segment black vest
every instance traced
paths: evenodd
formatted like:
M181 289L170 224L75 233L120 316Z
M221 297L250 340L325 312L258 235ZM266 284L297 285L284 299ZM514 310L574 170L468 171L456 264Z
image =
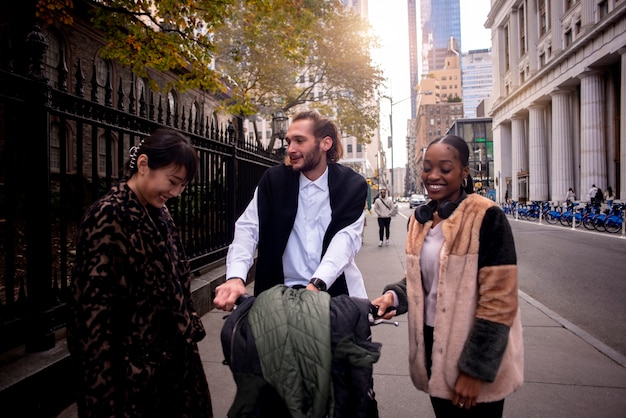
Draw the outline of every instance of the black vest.
M259 242L255 278L255 296L277 284L284 284L282 257L295 220L297 211L300 173L295 171L290 167L283 164L269 168L263 175L258 186ZM331 212L331 220L323 240L321 260L331 240L337 232L356 221L362 215L367 195L367 183L363 177L350 168L336 163L328 163L328 177ZM342 274L327 291L331 296L348 293L345 276Z

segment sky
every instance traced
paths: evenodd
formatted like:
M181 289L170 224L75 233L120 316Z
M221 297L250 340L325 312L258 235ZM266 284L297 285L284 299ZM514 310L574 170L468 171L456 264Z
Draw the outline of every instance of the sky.
M393 122L393 167L404 167L407 161L406 148L407 119L411 117L410 89L408 33L407 0L368 0L369 21L373 27L375 35L379 38L380 48L372 53L374 59L384 72L387 79L386 87L387 95L392 97L394 103L391 114ZM483 27L490 9L490 0L460 0L461 12L461 24L462 52L491 47L491 32ZM387 139L390 134L389 123L390 108L388 100L386 104L381 102L381 126L380 136L384 146L387 146ZM416 6L419 12L419 0L416 0ZM418 19L418 37L420 34ZM391 165L390 158L387 163Z

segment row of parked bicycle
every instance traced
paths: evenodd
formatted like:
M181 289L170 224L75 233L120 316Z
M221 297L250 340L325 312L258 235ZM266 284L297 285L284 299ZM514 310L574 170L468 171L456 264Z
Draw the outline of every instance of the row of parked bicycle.
M624 220L626 207L625 203L613 203L610 207L603 209L590 203L578 202L572 202L563 206L554 205L551 202L531 201L524 203L512 202L502 204L502 208L506 213L519 219L534 221L541 220L551 224L555 224L559 223L564 226L573 227L579 227L582 223L582 226L589 230L595 230L603 232L616 233L622 230Z

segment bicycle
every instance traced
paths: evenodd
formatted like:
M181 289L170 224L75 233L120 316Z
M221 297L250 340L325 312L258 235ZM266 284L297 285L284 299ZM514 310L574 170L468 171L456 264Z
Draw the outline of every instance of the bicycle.
M595 227L598 231L605 231L611 233L616 233L622 230L623 222L623 215L622 213L626 205L623 203L614 203L611 208L608 214L603 216L599 216L596 222Z
M564 212L560 216L559 221L563 226L567 226L571 227L574 220L575 226L578 227L582 221L582 215L578 214L579 216L574 215L578 212L576 208L579 204L578 202L574 202L569 204Z
M561 208L555 205L551 210L548 206L548 211L544 213L544 218L548 224L553 224L553 225L559 222L562 212Z

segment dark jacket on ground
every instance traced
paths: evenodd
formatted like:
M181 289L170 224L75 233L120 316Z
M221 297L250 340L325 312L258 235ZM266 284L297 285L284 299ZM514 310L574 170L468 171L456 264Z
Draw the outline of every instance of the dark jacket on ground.
M238 387L235 400L229 411L228 417L325 417L331 410L335 418L350 417L377 417L377 409L373 391L372 369L380 354L381 344L371 342L371 333L367 316L370 304L366 299L353 298L343 295L331 298L324 291L319 293L278 285L262 293L252 302L248 299L228 317L222 332L222 342L226 359L229 363ZM259 400L271 395L271 391L278 395L274 410L269 413L258 411ZM283 411L279 413L278 401L284 405Z

